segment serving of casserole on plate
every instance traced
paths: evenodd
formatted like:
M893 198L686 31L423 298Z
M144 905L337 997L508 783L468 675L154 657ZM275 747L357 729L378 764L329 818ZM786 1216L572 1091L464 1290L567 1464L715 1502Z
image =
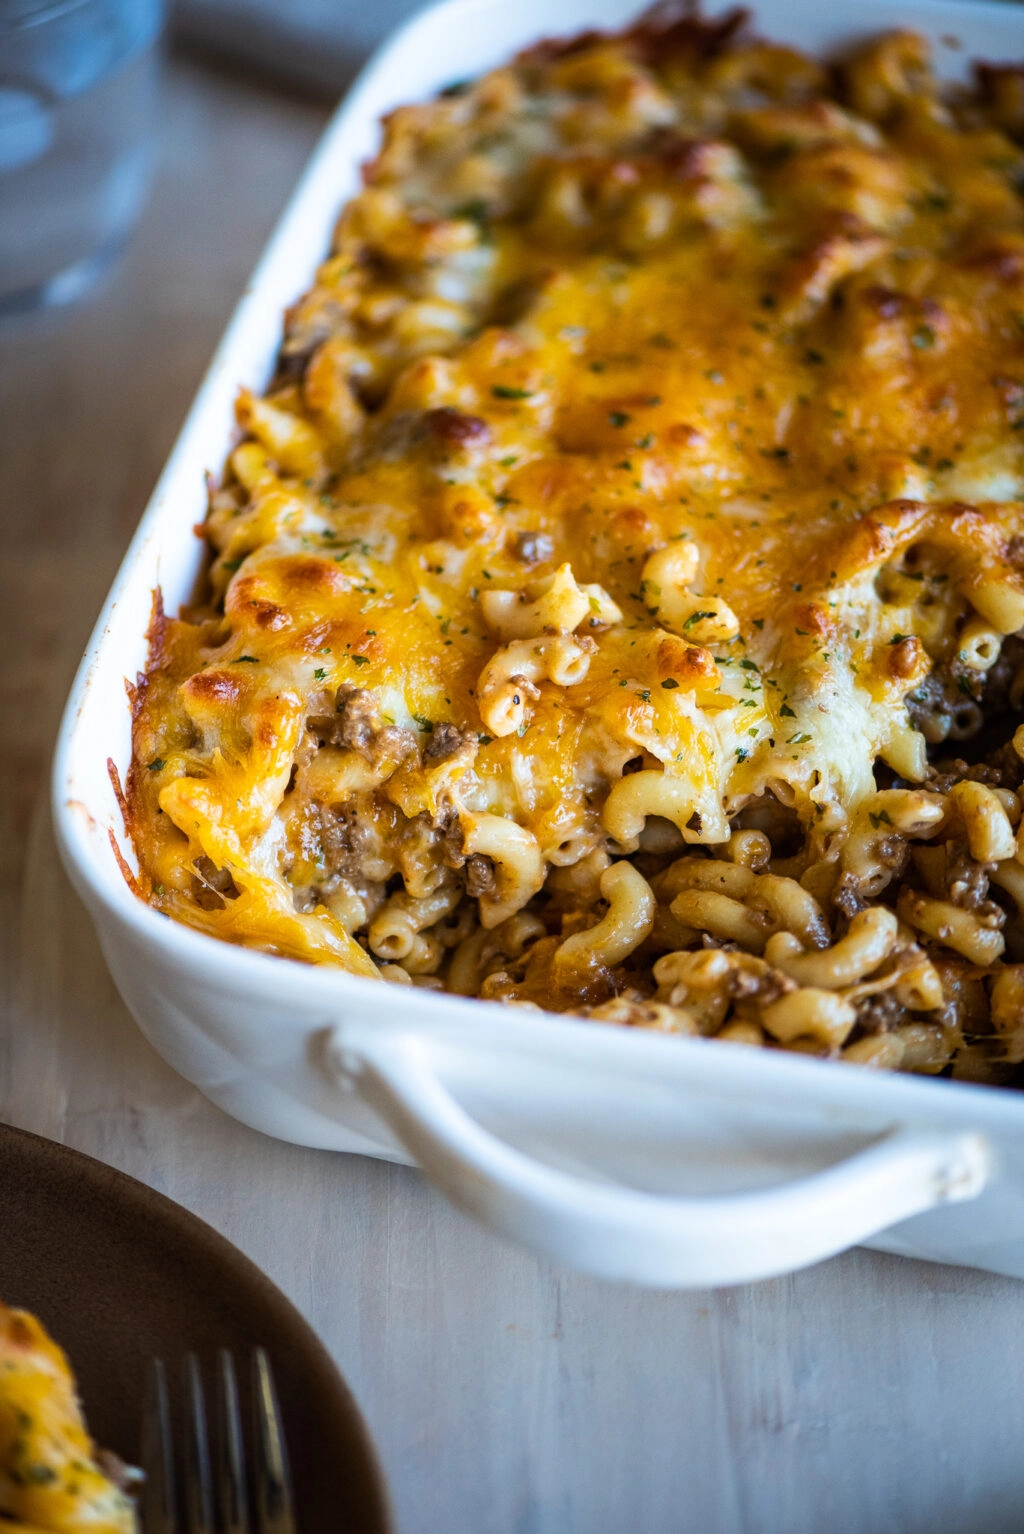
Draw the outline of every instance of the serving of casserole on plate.
M782 1053L1012 1084L1024 1057L1024 869L1022 832L1024 645L1024 68L1011 57L1012 19L995 9L921 4L898 29L882 3L858 13L856 33L779 2L754 18L575 5L559 19L606 28L538 43L539 13L504 17L480 1L427 13L397 38L340 113L231 330L135 546L97 654L131 634L131 717L106 726L123 827L96 775L97 690L87 662L57 768L58 811L72 871L88 889L120 987L160 1049L234 1113L289 1137L381 1151L381 1123L465 1203L549 1250L560 1238L523 1231L523 1211L598 1198L597 1186L539 1165L486 1132L439 1082L423 1051L483 1029L507 1050L689 1080L783 1069ZM872 1145L885 1130L947 1114L849 1071L842 1087L791 1060L774 1083L836 1102L876 1104L871 1126L851 1107L861 1153L829 1174L856 1183L859 1217L827 1250L937 1202L977 1191L991 1169L974 1141ZM197 517L197 466L211 468L201 560L180 534ZM235 987L262 998L263 1020L225 1017ZM709 1065L697 1039L764 1045ZM884 1162L904 1201L868 1214ZM459 18L458 73L437 53L446 18ZM95 871L109 828L125 880ZM578 1141L546 1161L594 1167ZM631 1272L640 1262L576 1255L586 1265ZM252 1081L286 1061L258 1108ZM804 1171L838 1156L795 1151ZM137 972L141 953L177 978ZM342 1110L335 1084L359 1088ZM359 191L350 173L370 148Z
M45 1530L91 1531L95 1534L131 1534L138 1529L135 1507L119 1483L122 1467L109 1456L98 1455L85 1426L69 1359L32 1313L0 1303L0 1528L11 1534L44 1534Z
M189 1354L198 1361L209 1407L215 1452L218 1354L223 1348L235 1358L242 1420L248 1427L255 1407L250 1371L242 1366L254 1346L264 1347L271 1358L290 1464L297 1527L308 1531L343 1528L347 1534L387 1534L393 1527L383 1475L357 1404L322 1343L290 1302L252 1262L203 1221L148 1186L66 1146L0 1123L0 1293L12 1308L0 1301L0 1529L5 1534L140 1534L150 1534L145 1496L127 1495L142 1486L141 1472L126 1466L147 1464L144 1418L153 1358L165 1363L173 1431L184 1441L182 1374Z

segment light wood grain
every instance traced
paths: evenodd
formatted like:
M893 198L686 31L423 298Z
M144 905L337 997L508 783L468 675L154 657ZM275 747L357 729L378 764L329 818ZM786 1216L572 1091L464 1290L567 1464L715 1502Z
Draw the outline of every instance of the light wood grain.
M547 1268L467 1223L406 1169L277 1144L228 1120L170 1072L138 1034L111 986L89 925L56 862L46 807L48 757L63 695L92 619L218 333L322 121L321 112L176 63L168 76L159 185L137 242L109 290L78 313L0 333L0 502L3 518L0 768L0 1117L86 1150L151 1183L206 1218L253 1257L299 1305L328 1343L365 1409L392 1484L402 1534L819 1534L1018 1534L1024 1526L1024 1288L1015 1282L858 1252L791 1279L717 1294L659 1294L618 1289Z

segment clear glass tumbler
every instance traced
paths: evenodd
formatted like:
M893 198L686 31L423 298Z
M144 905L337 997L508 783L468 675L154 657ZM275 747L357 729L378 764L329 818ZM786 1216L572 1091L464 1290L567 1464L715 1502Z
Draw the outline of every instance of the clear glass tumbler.
M0 0L0 314L72 301L85 291L120 251L138 215L148 186L155 105L157 48L162 16L162 0Z

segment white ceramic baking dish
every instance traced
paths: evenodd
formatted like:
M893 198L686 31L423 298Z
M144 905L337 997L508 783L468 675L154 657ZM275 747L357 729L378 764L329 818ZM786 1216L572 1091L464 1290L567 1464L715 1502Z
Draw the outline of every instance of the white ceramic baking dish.
M857 1244L1024 1276L1024 1097L1012 1092L896 1076L734 1046L678 1040L384 985L231 947L166 920L135 899L118 868L112 839L131 863L107 767L108 757L124 772L131 748L124 680L142 668L153 590L172 611L191 591L203 554L192 529L205 513L204 472L220 467L233 427L232 404L239 384L261 389L270 375L285 308L310 282L341 202L357 187L357 165L375 150L381 113L490 66L542 35L624 23L634 0L448 0L412 20L368 67L330 125L230 325L115 582L73 687L59 739L54 772L54 815L67 870L91 912L115 982L144 1033L168 1062L229 1114L270 1134L299 1143L416 1162L461 1207L550 1258L603 1276L665 1286L729 1284L789 1271ZM932 35L942 72L957 76L971 56L995 59L1024 55L1024 14L1011 6L920 0L859 0L855 7L798 0L758 0L757 21L763 33L817 50L893 24L914 25Z

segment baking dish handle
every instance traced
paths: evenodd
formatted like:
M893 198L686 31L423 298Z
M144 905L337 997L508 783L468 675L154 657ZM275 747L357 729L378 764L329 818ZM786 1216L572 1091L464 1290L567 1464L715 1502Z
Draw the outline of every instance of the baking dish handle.
M909 1217L942 1204L970 1199L983 1191L990 1167L986 1142L978 1133L898 1128L833 1166L765 1189L717 1196L664 1196L561 1171L515 1148L485 1129L458 1102L439 1076L429 1042L423 1035L343 1023L332 1030L327 1047L328 1066L338 1083L358 1092L388 1126L432 1182L461 1209L541 1255L601 1277L663 1287L703 1287L748 1282L789 1272L832 1256Z

